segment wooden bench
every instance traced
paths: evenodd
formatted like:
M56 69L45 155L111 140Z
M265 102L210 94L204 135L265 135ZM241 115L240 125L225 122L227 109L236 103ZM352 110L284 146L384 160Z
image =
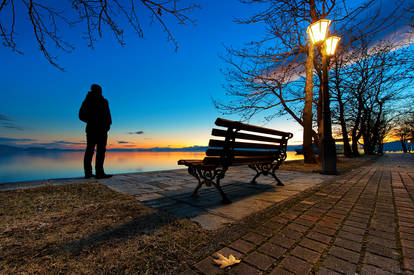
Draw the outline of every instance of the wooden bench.
M257 178L261 175L272 175L279 186L283 186L282 182L276 177L275 172L286 158L287 141L294 135L290 133L224 119L218 118L215 123L217 126L224 127L224 129L212 129L212 136L224 138L222 139L211 139L209 142L209 148L206 152L206 157L202 160L179 160L178 165L187 165L189 174L193 175L198 180L198 184L191 196L198 197L198 191L203 185L210 186L212 185L217 188L221 195L224 203L231 203L220 186L220 180L224 178L226 172L230 166L245 165L255 170L257 174L252 178L251 183L255 183Z

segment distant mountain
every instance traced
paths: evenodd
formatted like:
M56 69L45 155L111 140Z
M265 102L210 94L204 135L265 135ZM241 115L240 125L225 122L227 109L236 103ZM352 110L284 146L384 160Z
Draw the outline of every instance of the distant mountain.
M175 148L165 147L143 148L137 148L131 149L125 148L127 149L119 148L110 149L107 151L115 151L124 152L122 151L129 152L200 152L204 151L209 147L205 146L192 146L190 147Z
M0 144L0 152L5 152L20 151L21 149L22 148L12 146L4 145Z
M208 148L208 146L189 146L191 147L175 148L165 147L143 148L137 148L131 149L125 148L118 148L110 149L107 151L122 152L205 152ZM33 147L20 147L16 146L4 145L0 144L0 152L11 152L22 151L26 152L59 151L83 151L83 149L65 149L55 148ZM400 141L393 141L395 142L384 143L384 151L402 151L402 147ZM295 149L301 149L303 145L287 145L287 151L295 151Z

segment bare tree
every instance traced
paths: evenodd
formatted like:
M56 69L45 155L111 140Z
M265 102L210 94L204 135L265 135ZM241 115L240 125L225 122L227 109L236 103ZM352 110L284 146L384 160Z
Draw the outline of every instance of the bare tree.
M352 8L347 7L345 1L323 1L304 0L294 1L272 0L260 1L246 0L242 3L251 4L262 4L266 7L260 12L250 18L239 19L237 22L245 24L264 23L266 27L266 36L261 40L248 43L240 50L228 46L224 60L230 65L225 72L227 79L226 91L232 97L227 103L215 102L217 108L225 113L239 113L243 119L249 119L260 112L266 112L265 119L271 119L276 116L288 114L304 128L305 163L315 161L311 145L313 137L315 144L319 142L319 132L321 132L321 115L317 117L318 132L313 129L312 124L313 111L312 104L319 110L320 106L317 96L313 95L312 79L314 74L321 75L320 55L311 56L313 52L307 40L305 33L307 26L318 19L328 17L339 24L346 30L352 29L352 35L346 35L344 51L346 51L347 46L364 36L370 36L389 26L396 20L395 13L386 18L378 19L379 10L369 18L356 19L362 12L372 7L375 1L370 1ZM305 70L307 75L302 75ZM314 72L311 67L315 67Z
M71 52L75 47L63 36L62 29L80 25L85 31L84 39L88 40L88 46L92 48L97 39L103 36L105 28L109 28L114 37L121 45L125 44L124 35L125 29L128 24L141 39L144 35L144 31L140 22L145 17L142 12L146 11L151 21L158 22L167 35L168 40L172 42L176 49L178 48L177 40L167 24L167 18L171 18L180 24L195 23L186 13L200 6L191 3L195 0L189 0L183 5L179 5L179 0L166 0L162 1L148 0L77 0L57 1L53 3L36 0L0 0L0 37L2 44L16 52L21 53L17 44L17 35L16 22L24 22L23 13L27 13L28 19L26 23L31 25L37 45L49 63L58 68L64 70L57 62L57 57L53 55L51 49L52 45L56 48L65 52Z
M414 75L408 61L413 53L411 48L403 47L397 43L385 42L378 43L376 46L372 46L363 38L349 50L348 54L342 55L336 60L334 68L331 73L331 89L335 105L335 117L341 128L346 154L350 154L349 135L352 140L352 156L358 156L358 142L362 136L364 143L364 150L366 154L373 154L378 148L381 152L383 140L390 130L390 123L397 114L401 100L406 94L413 82Z

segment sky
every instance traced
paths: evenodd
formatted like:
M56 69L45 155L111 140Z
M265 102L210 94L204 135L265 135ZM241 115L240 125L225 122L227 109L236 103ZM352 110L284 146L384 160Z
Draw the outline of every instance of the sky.
M224 116L214 107L212 99L225 100L224 75L219 71L226 66L219 56L224 53L224 45L238 47L249 41L262 38L265 30L262 25L241 25L234 22L234 17L255 14L252 6L242 4L237 0L200 0L201 9L192 11L189 15L197 21L195 25L179 25L166 20L180 46L176 52L173 43L168 42L165 34L157 23L150 24L143 19L144 39L140 39L129 29L125 34L126 46L121 46L109 32L104 32L103 37L96 42L95 49L90 49L78 29L64 30L64 34L76 48L71 54L52 50L58 57L57 63L65 68L63 72L50 65L42 55L34 41L32 30L21 13L17 21L18 34L17 39L18 47L24 54L18 54L5 47L0 47L0 92L0 144L68 148L83 148L85 140L85 124L78 119L78 111L92 83L102 85L104 97L108 99L113 121L108 140L109 148L136 148L206 146L216 118L221 117L238 120L239 116ZM301 126L287 117L282 117L265 124L266 127L292 132L294 136L290 143L301 143L302 137ZM249 124L265 125L263 120L253 118Z

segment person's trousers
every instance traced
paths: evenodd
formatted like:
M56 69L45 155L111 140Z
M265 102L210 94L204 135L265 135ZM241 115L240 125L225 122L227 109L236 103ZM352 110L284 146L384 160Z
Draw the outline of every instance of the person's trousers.
M99 133L93 133L87 132L86 137L87 135L87 145L84 156L84 167L85 175L89 175L92 174L92 160L94 152L96 145L96 152L95 169L96 175L104 174L104 168L103 168L105 156L107 140L107 132Z

